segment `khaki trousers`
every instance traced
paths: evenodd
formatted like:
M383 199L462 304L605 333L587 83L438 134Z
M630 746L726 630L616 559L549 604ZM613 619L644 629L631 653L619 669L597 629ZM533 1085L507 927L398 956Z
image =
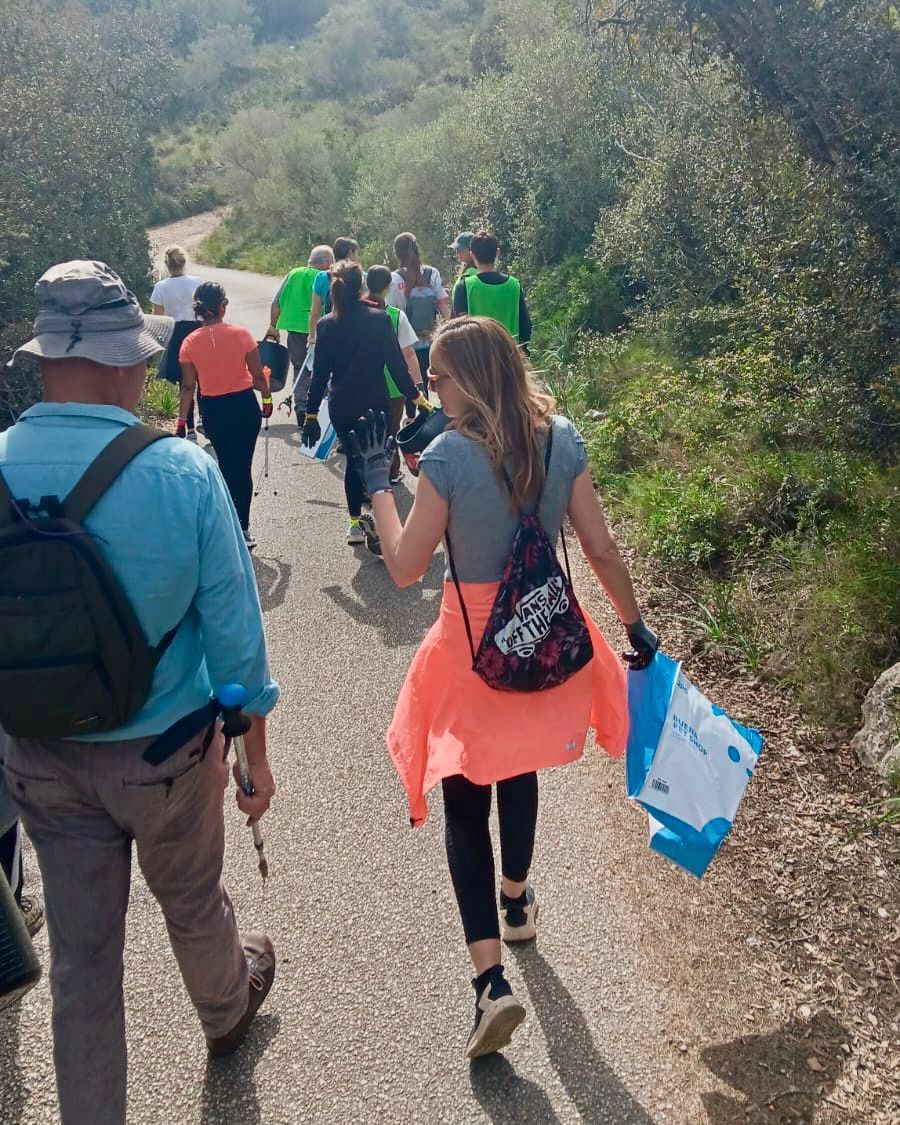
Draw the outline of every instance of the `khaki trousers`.
M42 873L50 948L54 1054L62 1125L124 1125L126 1117L126 1049L123 992L123 956L133 842L144 878L160 905L185 986L197 1010L204 1033L214 1037L227 1033L243 1016L248 1002L248 973L232 906L221 879L224 849L223 794L228 774L222 735L217 733L204 756L204 731L159 766L147 765L140 756L152 739L102 743L6 739L5 779L36 852ZM172 983L161 979L156 986L164 992Z

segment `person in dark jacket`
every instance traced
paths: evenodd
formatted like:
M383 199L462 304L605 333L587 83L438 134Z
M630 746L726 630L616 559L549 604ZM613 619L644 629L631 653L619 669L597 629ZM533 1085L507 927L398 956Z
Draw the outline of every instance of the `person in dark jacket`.
M433 409L411 378L391 321L385 312L363 301L364 279L360 265L349 261L338 264L332 281L331 294L333 312L319 321L313 371L302 437L304 445L312 448L321 437L318 412L327 387L330 419L341 443L357 421L370 409L379 414L388 410L388 389L385 377L385 368L409 404L420 409ZM352 461L348 456L345 472L345 488L350 520L347 536L348 544L355 546L366 542L366 532L375 537L374 520L369 512L363 513L364 487Z

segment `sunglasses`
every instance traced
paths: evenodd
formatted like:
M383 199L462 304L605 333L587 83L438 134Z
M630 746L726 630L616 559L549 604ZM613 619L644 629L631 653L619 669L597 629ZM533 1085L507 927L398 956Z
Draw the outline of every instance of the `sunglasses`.
M436 384L441 379L450 377L446 372L438 372L429 366L426 372L426 376L430 383Z

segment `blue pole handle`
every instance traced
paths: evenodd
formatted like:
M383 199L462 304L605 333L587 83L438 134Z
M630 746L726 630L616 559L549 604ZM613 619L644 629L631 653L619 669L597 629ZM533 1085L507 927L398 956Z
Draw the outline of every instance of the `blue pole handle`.
M223 709L234 710L238 710L243 707L247 701L248 695L246 688L240 683L229 683L221 687L217 694L217 699Z

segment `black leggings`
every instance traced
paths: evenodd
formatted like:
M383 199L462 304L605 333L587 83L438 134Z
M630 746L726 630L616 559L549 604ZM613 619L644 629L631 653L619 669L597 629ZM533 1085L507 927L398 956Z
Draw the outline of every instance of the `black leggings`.
M176 321L171 339L159 368L159 373L161 377L181 387L182 377L179 359L180 347L184 340L194 331L201 326L199 322L193 321ZM187 430L193 430L195 426L194 405L193 399L186 418Z
M425 347L416 348L415 352L419 367L420 373L420 379L419 388L427 399L429 393L427 373L430 361L430 344Z
M214 448L219 466L234 503L242 530L249 530L249 515L253 488L251 467L257 438L261 427L261 412L253 389L218 396L203 395L200 402L201 413L206 434Z
M357 471L349 452L349 448L347 440L350 429L349 427L335 427L337 437L346 451L346 460L344 476L344 486L349 515L351 519L356 519L360 516L365 495L364 483Z
M464 928L466 943L499 938L494 859L489 826L492 793L490 785L475 785L460 774L442 781L446 822L445 831L446 847L451 876ZM538 774L531 772L496 783L503 876L513 882L523 882L526 878L532 861L538 806Z

